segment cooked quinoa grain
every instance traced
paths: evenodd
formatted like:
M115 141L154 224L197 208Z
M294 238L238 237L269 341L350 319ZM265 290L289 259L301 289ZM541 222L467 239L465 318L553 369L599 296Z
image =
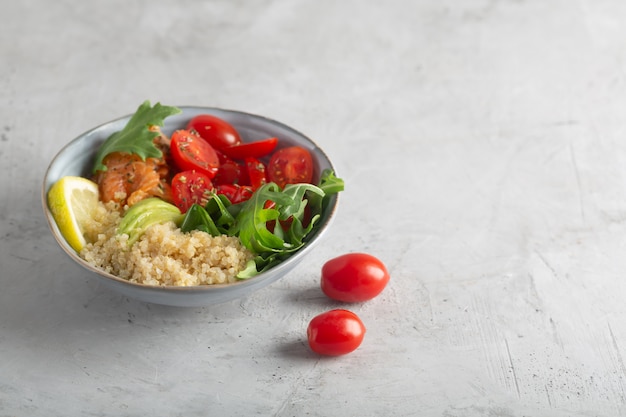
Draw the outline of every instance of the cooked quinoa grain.
M94 220L85 233L88 242L79 255L92 265L116 276L137 283L162 286L190 286L229 283L235 282L237 273L241 271L249 260L253 258L253 254L242 245L237 237L221 236L214 237L207 233L199 231L184 233L177 228L173 222L152 226L129 248L127 244L128 234L117 235L116 230L122 217L114 206L102 204L94 216Z

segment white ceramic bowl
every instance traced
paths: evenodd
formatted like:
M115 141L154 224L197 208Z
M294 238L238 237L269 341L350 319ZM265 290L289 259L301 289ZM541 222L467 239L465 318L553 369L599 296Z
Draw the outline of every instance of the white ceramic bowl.
M99 280L105 285L129 297L148 302L174 306L191 307L210 305L228 301L245 296L281 278L298 265L320 239L329 226L334 216L338 201L338 195L333 196L322 214L318 229L303 248L282 263L267 271L249 279L230 284L184 287L172 287L152 286L133 283L102 271L88 264L71 248L60 233L48 207L46 196L48 190L57 180L68 175L88 176L90 172L96 152L100 144L113 133L122 129L130 119L130 115L98 126L82 134L61 149L51 162L44 178L42 190L42 199L45 215L51 230L57 242L70 258L85 269L86 274ZM313 141L297 131L279 122L263 117L242 112L206 107L189 107L181 106L182 113L165 119L163 131L167 134L184 127L191 118L200 114L212 114L229 122L238 130L244 143L276 136L279 140L278 148L297 145L307 148L311 152L314 162L314 180L317 181L321 172L327 168L334 169L328 157Z

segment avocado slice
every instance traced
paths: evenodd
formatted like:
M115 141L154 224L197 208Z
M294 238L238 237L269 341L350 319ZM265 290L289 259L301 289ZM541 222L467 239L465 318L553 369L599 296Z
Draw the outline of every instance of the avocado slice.
M155 224L160 224L172 221L178 225L182 222L183 216L177 207L158 198L153 197L142 200L130 207L123 217L117 230L117 234L127 234L129 237L128 244L133 245L149 227Z

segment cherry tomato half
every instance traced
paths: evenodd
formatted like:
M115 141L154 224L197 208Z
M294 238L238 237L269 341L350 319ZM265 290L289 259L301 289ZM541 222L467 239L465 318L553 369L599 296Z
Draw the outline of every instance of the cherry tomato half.
M256 158L260 158L269 154L275 149L278 143L278 139L274 137L254 142L243 143L239 145L228 147L220 150L227 156L233 159L242 160L248 157Z
M310 183L313 175L313 163L311 154L304 148L297 146L293 146L280 149L273 154L268 164L268 177L269 181L274 182L282 188L287 184L306 183Z
M249 186L242 186L235 184L219 184L215 190L217 194L225 195L229 200L233 204L237 204L247 200L252 196L253 192L252 188Z
M193 132L188 130L177 130L171 135L170 152L175 164L181 171L192 170L202 171L212 178L216 175L219 167L219 160L216 151L209 143Z
M229 158L219 151L217 151L220 165L217 173L213 180L214 185L227 184L249 185L249 182L247 169L241 164Z
M349 253L332 259L326 262L322 268L321 277L321 289L329 298L346 302L360 302L369 300L375 297L383 291L389 280L390 276L384 264L377 258L371 255L362 253Z
M266 168L264 164L256 158L249 157L245 159L245 163L247 170L248 176L253 190L255 190L267 183Z
M317 316L311 320L307 329L307 337L310 348L316 353L324 355L336 356L350 353L359 347L363 340L366 330L365 326L357 315L351 311L340 309L336 309L328 311Z
M234 127L224 120L215 116L207 114L204 114L193 117L187 124L187 129L197 132L199 136L206 140L213 147L218 150L228 147L238 145L241 143L240 136Z
M205 206L208 201L211 197L211 192L213 189L211 178L203 172L199 171L191 170L177 173L173 178L171 184L173 203L184 213L195 203Z

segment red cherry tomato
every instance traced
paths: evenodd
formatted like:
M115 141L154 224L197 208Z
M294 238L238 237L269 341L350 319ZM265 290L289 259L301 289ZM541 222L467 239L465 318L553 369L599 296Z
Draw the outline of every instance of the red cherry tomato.
M274 137L254 142L243 143L239 145L228 147L220 150L227 156L233 159L242 160L247 157L260 158L269 154L275 149L278 143L278 139Z
M215 116L207 114L204 114L193 117L187 124L187 129L195 131L212 146L218 150L228 147L238 145L241 143L240 136L234 127L224 120Z
M216 151L209 143L193 132L186 130L177 130L171 135L170 152L175 164L181 171L192 170L202 171L211 178L215 176L219 167L219 160Z
M171 183L173 203L184 213L195 203L205 206L208 201L211 197L211 193L213 186L210 177L201 171L190 170L177 173L173 178Z
M234 184L245 185L249 184L248 173L246 168L241 164L229 158L219 151L217 151L220 165L216 175L213 179L213 183L216 185L223 184Z
M361 253L350 253L331 259L325 263L322 269L321 276L321 289L328 297L339 301L350 302L360 302L369 300L375 297L383 291L389 280L390 276L384 264L378 259L372 255Z
M247 200L252 196L253 192L252 188L249 186L242 186L235 184L219 184L215 190L217 194L225 195L229 200L233 204L237 204Z
M275 152L270 159L268 166L268 180L274 182L282 188L287 184L308 183L312 182L313 170L313 163L311 154L304 148L296 146L283 148Z
M245 163L247 170L248 176L253 190L255 190L267 183L266 172L266 168L264 164L256 158L249 157L245 159Z
M337 309L328 311L317 316L312 319L307 329L307 337L310 348L316 353L324 355L336 356L350 353L359 347L364 337L366 330L365 326L357 315L350 311L341 309Z

